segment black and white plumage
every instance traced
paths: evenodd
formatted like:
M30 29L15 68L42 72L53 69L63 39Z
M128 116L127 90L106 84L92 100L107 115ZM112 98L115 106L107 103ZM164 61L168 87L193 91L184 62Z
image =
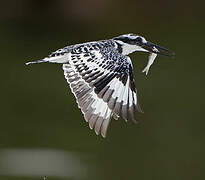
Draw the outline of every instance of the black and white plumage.
M96 134L100 134L105 138L111 118L113 117L117 119L121 116L126 121L130 118L133 122L137 122L136 115L136 111L142 112L137 97L137 91L135 85L133 73L133 66L131 60L127 55L135 51L142 51L149 52L152 54L161 54L171 56L170 52L164 48L162 48L147 41L143 37L133 34L129 34L116 37L112 39L85 43L67 46L54 52L47 57L41 60L27 63L27 64L39 63L44 62L59 63L63 64L64 75L75 97L79 107L84 115L85 120L89 123L89 127L95 130Z

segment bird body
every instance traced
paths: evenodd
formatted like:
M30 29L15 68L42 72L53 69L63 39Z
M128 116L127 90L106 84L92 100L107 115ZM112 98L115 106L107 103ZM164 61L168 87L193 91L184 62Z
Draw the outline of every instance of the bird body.
M136 51L143 51L157 54L161 54L170 56L170 52L164 48L162 48L147 41L142 37L134 34L126 34L111 39L85 43L67 46L52 53L47 57L41 60L27 63L27 65L35 63L47 62L63 64L64 75L75 97L79 107L84 115L85 120L89 123L89 127L95 130L96 134L100 134L105 138L111 118L113 117L117 119L121 116L127 121L130 117L133 122L137 122L136 115L136 110L142 112L138 101L133 72L133 66L131 60L127 55ZM153 60L156 56L149 56L154 58L150 60L149 67L150 67L154 60Z

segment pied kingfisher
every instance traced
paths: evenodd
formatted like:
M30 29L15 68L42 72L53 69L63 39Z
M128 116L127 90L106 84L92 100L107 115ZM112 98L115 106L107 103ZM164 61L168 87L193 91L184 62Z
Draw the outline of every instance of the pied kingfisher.
M171 56L174 54L166 49L149 42L144 37L134 34L127 34L109 39L67 46L52 53L47 57L41 60L26 63L27 65L37 63L47 62L63 64L64 75L75 97L79 107L84 115L85 120L89 123L89 127L94 130L97 135L101 133L102 137L106 137L107 130L112 117L117 120L121 116L126 122L130 116L133 122L137 122L136 117L136 110L142 113L137 97L137 91L135 85L133 74L133 66L131 60L127 55L136 51L143 51L149 53L149 61L143 72L148 73L149 68L158 54L167 56Z

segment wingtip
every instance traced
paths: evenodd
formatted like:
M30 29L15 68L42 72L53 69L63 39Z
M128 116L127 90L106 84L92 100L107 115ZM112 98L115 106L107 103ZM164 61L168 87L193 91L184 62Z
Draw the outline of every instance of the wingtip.
M106 138L106 134L102 134L101 132L101 136L105 139Z
M138 102L136 106L136 107L138 111L139 112L144 114L144 112Z

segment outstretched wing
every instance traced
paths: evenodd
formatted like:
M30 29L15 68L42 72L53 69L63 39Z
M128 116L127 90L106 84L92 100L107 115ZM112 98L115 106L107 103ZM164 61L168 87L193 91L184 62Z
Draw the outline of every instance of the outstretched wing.
M129 114L134 123L136 120L136 109L141 112L140 106L139 106L137 98L136 90L133 77L133 68L129 57L121 55L117 52L111 47L107 47L102 49L96 48L84 48L80 47L81 50L75 49L71 52L69 63L63 65L64 74L66 79L69 84L73 94L75 95L78 105L84 115L85 119L89 124L90 128L95 130L96 134L101 134L104 138L106 135L107 129L112 116L116 119L121 115L127 122Z

